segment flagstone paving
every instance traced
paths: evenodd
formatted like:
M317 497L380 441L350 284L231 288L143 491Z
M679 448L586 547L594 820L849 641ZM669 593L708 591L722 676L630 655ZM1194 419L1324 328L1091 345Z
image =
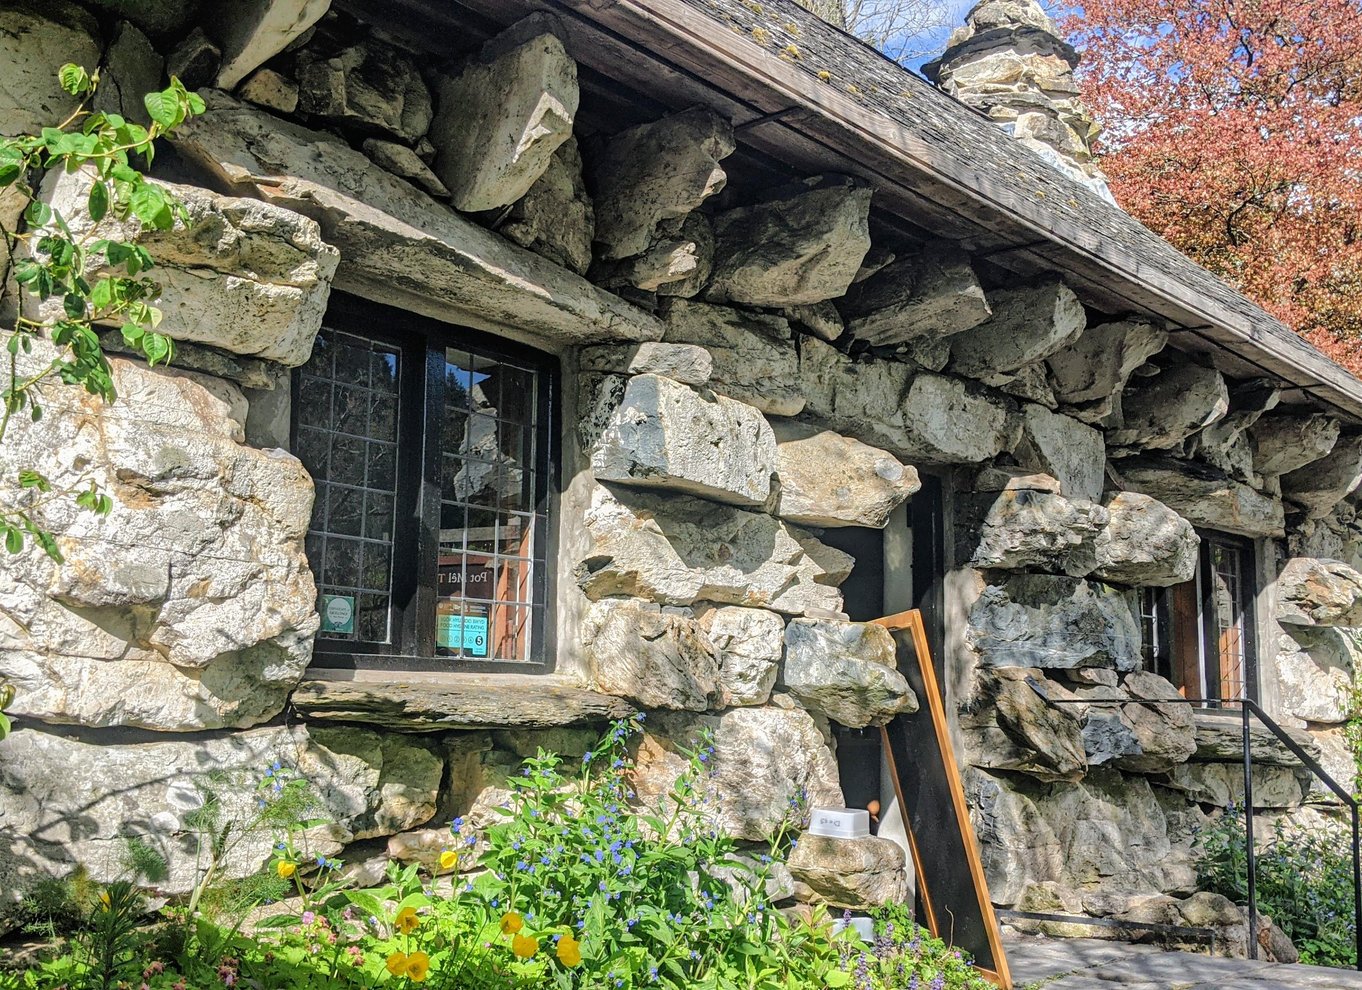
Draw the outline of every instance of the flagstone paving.
M1362 972L1300 965L1289 965L1162 950L1155 947L1096 939L1055 939L1033 936L1009 935L1004 944L1016 990L1231 990L1362 990Z

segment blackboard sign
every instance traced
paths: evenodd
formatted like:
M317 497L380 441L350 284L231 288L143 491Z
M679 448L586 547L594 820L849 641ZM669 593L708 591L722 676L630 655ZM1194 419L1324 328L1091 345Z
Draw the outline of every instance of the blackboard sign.
M946 721L944 702L933 665L921 615L916 609L874 621L892 632L898 645L899 669L919 699L918 712L899 716L881 730L884 756L892 777L914 861L919 896L926 910L926 926L939 938L971 955L982 975L1000 987L1011 989L1012 983L1001 941L1001 934L987 888Z

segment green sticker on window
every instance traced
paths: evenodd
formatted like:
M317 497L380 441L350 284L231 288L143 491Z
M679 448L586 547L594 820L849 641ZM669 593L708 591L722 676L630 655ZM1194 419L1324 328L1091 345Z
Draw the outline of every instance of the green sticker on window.
M481 657L488 657L488 620L486 616L441 614L437 616L437 642L439 647L446 649L459 649L472 656Z
M339 595L321 595L321 633L326 634L349 635L355 632L355 600L353 596Z

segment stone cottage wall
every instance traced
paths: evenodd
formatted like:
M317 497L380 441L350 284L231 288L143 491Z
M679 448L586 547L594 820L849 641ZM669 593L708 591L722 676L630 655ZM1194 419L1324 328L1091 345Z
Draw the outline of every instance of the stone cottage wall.
M262 771L280 760L315 779L334 820L315 839L362 869L376 856L427 857L455 813L486 825L520 759L541 745L576 756L607 719L646 709L636 790L659 795L679 765L677 750L708 728L715 738L716 823L743 842L767 839L797 795L823 805L843 802L832 725L870 727L917 708L883 629L848 619L840 588L857 561L831 544L835 528L883 529L930 471L944 480L952 507L950 673L968 789L994 901L1106 915L1133 911L1140 897L1192 893L1192 827L1233 796L1235 752L1221 725L1159 703L1176 689L1141 668L1135 589L1186 580L1195 564L1198 525L1254 536L1287 576L1276 590L1278 631L1262 650L1278 708L1337 757L1342 710L1319 693L1351 680L1359 537L1352 505L1362 443L1324 413L1278 410L1275 385L1232 380L1205 361L1168 348L1167 327L1138 314L1095 311L1055 274L1018 280L941 241L874 243L874 190L855 178L819 174L764 188L729 188L724 162L737 148L731 122L697 107L606 134L580 125L589 98L553 18L533 16L449 65L423 58L315 0L226 8L200 26L171 10L134 24L63 1L6 10L0 40L30 61L0 58L0 127L33 128L66 105L42 52L103 52L106 85L121 94L175 72L203 91L209 110L178 133L160 171L189 206L193 225L139 238L162 262L164 329L181 343L170 371L114 356L119 403L63 395L0 450L4 480L31 463L60 481L93 474L116 501L104 521L54 507L46 517L68 560L59 568L33 551L6 560L0 580L0 675L16 685L17 731L0 745L0 872L11 899L36 877L85 865L97 878L117 875L128 835L157 843L173 861L168 893L191 884L195 841L185 822L210 772L249 804ZM309 672L318 616L303 544L314 487L288 448L288 370L305 362L333 290L527 341L560 357L563 369L556 668L551 676ZM903 850L875 837L850 857L810 844L791 865L792 893L854 906L906 896ZM1262 801L1285 810L1306 801L1305 787L1264 742ZM49 178L42 194L84 227L79 174ZM249 873L269 851L249 842L235 849L228 872Z

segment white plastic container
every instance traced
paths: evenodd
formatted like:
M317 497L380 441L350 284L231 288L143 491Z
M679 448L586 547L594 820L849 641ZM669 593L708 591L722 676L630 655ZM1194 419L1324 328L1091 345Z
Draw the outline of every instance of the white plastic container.
M862 809L838 808L815 808L811 810L808 834L819 836L846 839L862 838L869 835L869 812Z
M839 933L847 927L854 929L862 941L869 943L874 941L873 921L870 917L862 916L853 916L848 921L841 918L835 919L833 925L833 934Z

